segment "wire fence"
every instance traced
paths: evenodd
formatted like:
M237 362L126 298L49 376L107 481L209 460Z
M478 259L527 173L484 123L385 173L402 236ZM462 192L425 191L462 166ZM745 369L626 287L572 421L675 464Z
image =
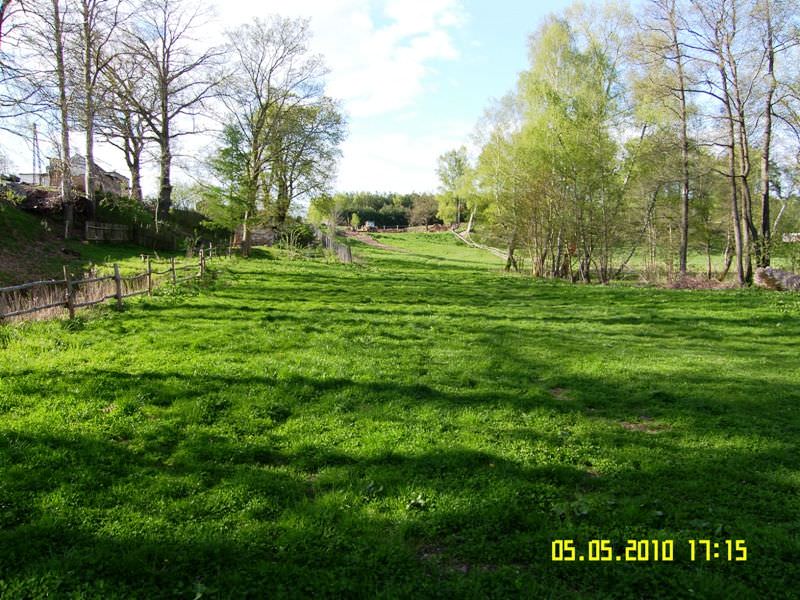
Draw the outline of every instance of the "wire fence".
M118 264L113 264L113 275L98 276L94 274L74 280L66 265L63 270L63 279L55 279L38 281L0 288L0 323L31 318L52 318L67 313L70 318L74 318L76 310L114 300L117 309L122 309L124 298L147 294L152 295L154 289L165 284L175 285L206 276L208 261L231 256L233 249L228 247L224 252L217 248L210 246L199 250L196 261L185 264L177 264L175 258L163 259L142 255L147 270L130 275L122 275Z

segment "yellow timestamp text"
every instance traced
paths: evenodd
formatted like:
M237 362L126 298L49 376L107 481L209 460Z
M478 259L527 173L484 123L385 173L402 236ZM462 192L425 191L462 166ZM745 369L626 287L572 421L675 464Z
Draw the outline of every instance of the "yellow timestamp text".
M676 545L674 540L627 540L624 545L614 546L610 540L602 539L589 540L587 544L576 544L576 540L566 539L552 540L551 549L551 559L557 562L673 562L676 558ZM747 561L747 548L744 540L725 540L719 541L696 539L689 539L687 545L679 544L677 548L689 550L684 556L691 561L700 561L725 560L733 562Z

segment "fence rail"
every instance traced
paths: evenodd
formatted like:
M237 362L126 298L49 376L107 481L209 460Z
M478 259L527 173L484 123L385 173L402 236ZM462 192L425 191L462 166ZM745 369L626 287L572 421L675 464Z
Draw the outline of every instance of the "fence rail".
M122 276L118 264L113 264L114 274L105 276L92 276L74 280L65 265L63 272L64 278L59 280L44 280L0 288L0 323L8 319L58 309L67 311L70 318L74 318L76 309L96 305L111 299L115 300L118 309L122 309L124 298L147 294L152 295L154 288L165 281L175 284L203 277L207 269L207 261L231 255L231 251L221 252L212 246L198 250L197 262L185 265L176 265L174 257L169 259L169 267L162 271L153 270L153 257L144 255L143 259L147 264L145 272ZM190 275L183 275L188 271Z

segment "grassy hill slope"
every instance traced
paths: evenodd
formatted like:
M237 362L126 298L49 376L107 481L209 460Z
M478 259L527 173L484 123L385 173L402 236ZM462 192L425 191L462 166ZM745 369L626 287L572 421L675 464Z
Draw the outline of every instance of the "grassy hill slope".
M446 235L385 235L379 239L399 252L353 244L361 265L285 260L274 254L230 262L209 289L181 291L134 303L122 315L105 310L72 324L40 323L0 331L0 596L202 597L376 597L613 597L791 597L800 572L796 558L800 549L800 461L797 450L800 421L796 350L800 337L800 303L795 296L749 291L708 292L577 286L502 275L496 258L459 245ZM673 540L673 562L626 562L626 540ZM572 539L584 561L553 562L551 542ZM690 539L721 543L720 558L690 557ZM601 563L587 560L592 539L610 540L614 560ZM747 562L728 561L725 540L745 540Z
M131 244L105 243L83 243L77 240L63 240L47 220L19 209L8 203L0 201L0 287L53 278L63 280L63 266L67 265L72 273L77 274L101 265L101 270L107 271L112 262L120 263L123 273L143 272L144 267L140 259L142 253L154 254L152 250ZM176 251L160 251L159 255L165 257L181 254Z

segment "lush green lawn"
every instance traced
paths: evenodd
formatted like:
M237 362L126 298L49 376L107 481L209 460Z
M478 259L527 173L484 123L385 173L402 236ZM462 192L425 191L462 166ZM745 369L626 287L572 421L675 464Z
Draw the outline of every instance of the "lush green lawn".
M0 597L281 597L285 596L506 597L794 597L800 580L800 480L799 297L753 291L700 292L568 285L501 275L495 258L458 245L447 235L377 236L403 253L354 245L360 265L260 258L219 263L219 278L209 286L131 303L122 315L104 309L81 321L0 329ZM628 539L674 540L674 562L552 562L551 541L572 538L584 556L590 539L608 539L621 555ZM746 540L747 561L689 559L689 539L724 540Z

